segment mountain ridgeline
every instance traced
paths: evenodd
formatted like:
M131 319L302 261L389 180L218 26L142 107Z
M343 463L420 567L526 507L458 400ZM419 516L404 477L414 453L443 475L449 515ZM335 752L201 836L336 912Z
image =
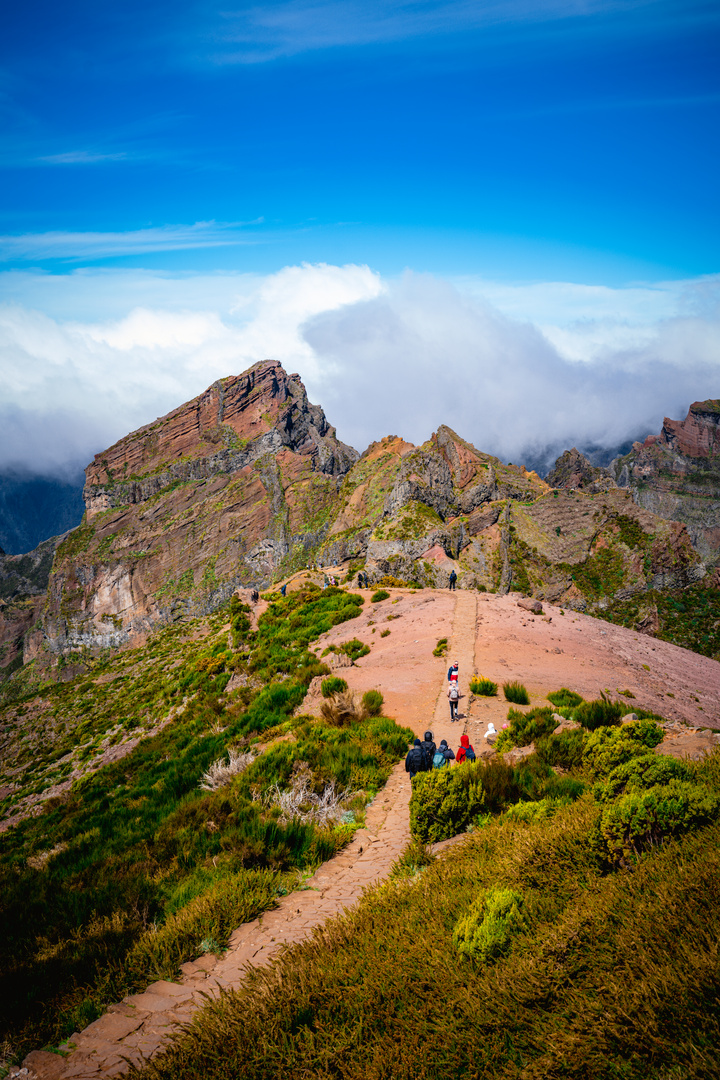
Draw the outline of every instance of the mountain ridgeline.
M514 590L601 615L618 610L623 621L658 631L658 596L710 582L720 547L720 401L693 404L685 422L666 420L662 431L604 469L594 467L576 450L566 451L545 482L535 473L482 452L444 425L419 447L390 435L360 453L338 440L321 407L310 404L299 376L287 374L279 363L267 361L212 385L206 392L99 453L86 470L84 519L78 528L23 557L37 568L31 584L18 578L17 556L3 558L2 663L8 675L25 660L53 666L61 657L138 641L159 626L213 611L239 588L261 587L314 563L343 565L349 573L364 569L372 582L388 581L419 587L444 587L455 569L460 587L503 592ZM38 585L37 566L48 577Z

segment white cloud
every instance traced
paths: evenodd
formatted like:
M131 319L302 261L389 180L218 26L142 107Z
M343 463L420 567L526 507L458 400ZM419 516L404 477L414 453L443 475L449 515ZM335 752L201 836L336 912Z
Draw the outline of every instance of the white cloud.
M119 232L63 232L59 231L14 235L10 234L0 235L0 261L50 259L74 260L113 257L134 254L231 246L258 242L252 236L239 232L242 227L262 223L262 218L254 221L226 223L212 221L195 223L191 225L171 225Z
M283 3L257 5L237 11L226 9L219 13L221 21L213 36L218 46L214 59L219 63L258 63L317 49L388 42L424 36L459 33L499 24L529 22L534 23L628 10L627 0L508 0L411 0L403 3L396 0L291 0ZM633 8L649 6L658 0L634 0Z
M128 156L125 152L109 153L96 152L83 150L78 150L39 157L38 161L54 165L77 165L94 164L109 161L115 161L126 160Z
M311 400L322 405L341 437L361 450L373 439L395 432L419 443L445 422L482 449L518 462L551 448L557 452L573 444L613 446L660 427L664 415L681 417L693 399L720 396L720 277L612 289L563 283L509 285L465 280L453 283L412 273L388 282L364 266L292 266L267 276L219 274L190 277L127 271L80 272L57 276L12 272L0 276L0 290L11 300L0 308L0 469L24 467L36 472L62 475L135 428L194 396L216 379L272 356L304 378Z

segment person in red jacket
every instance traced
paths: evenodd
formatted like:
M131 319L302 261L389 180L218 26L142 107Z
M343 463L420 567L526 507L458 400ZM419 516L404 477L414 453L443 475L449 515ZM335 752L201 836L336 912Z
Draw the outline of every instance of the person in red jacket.
M469 741L469 738L467 734L462 734L460 742L461 744L456 755L456 763L460 764L465 761L475 761L476 757L475 752Z

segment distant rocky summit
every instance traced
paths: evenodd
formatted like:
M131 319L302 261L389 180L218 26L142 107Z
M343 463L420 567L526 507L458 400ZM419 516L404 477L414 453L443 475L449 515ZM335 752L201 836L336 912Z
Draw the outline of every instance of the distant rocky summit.
M302 381L272 360L213 384L207 391L97 455L86 471L84 522L58 543L44 601L25 618L20 636L25 660L113 647L140 640L156 626L213 610L239 587L263 588L311 564L342 565L352 575L362 568L373 582L443 588L454 569L461 587L523 594L590 611L656 590L686 587L706 575L705 560L718 550L711 543L712 500L704 499L699 461L710 474L720 411L692 406L690 425L666 421L662 436L639 446L606 470L594 467L574 448L561 456L547 480L480 451L444 425L419 447L389 435L360 454L339 440L320 407L309 403ZM696 523L700 506L704 510L703 529ZM6 654L17 662L18 644Z
M694 546L706 562L715 564L720 556L720 398L692 403L685 419L679 422L665 417L661 433L634 444L630 453L614 460L607 470L619 487L629 489L636 503L662 517L685 525Z

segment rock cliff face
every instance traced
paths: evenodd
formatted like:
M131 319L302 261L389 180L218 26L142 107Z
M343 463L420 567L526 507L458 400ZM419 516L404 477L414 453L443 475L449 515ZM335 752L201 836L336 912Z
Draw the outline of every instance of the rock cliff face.
M607 469L620 488L630 489L637 504L667 519L684 523L695 547L707 563L716 564L720 556L720 399L692 403L685 420L677 421L666 418L660 435L648 437L643 443L635 443L630 453L613 461Z
M291 569L312 554L326 531L329 512L336 507L339 484L359 455L338 440L320 408L309 404L299 376L288 376L278 363L267 361L215 384L197 398L127 437L96 457L87 470L84 494L87 511L83 523L59 546L50 582L43 628L31 649L44 644L53 651L118 645L151 629L155 624L213 608L239 586L266 584L281 567Z
M30 628L38 621L43 608L55 551L63 536L57 536L44 541L31 552L21 555L6 555L0 548L0 680L7 677L23 664L23 642Z
M57 547L41 625L25 635L24 658L122 645L167 622L211 611L240 586L264 587L312 562L340 563L353 572L363 567L373 582L384 578L424 586L445 586L454 569L462 587L504 592L516 589L590 611L652 589L680 587L700 579L706 571L682 523L665 520L633 500L634 491L618 488L608 472L593 468L575 449L564 454L552 475L554 489L534 473L484 454L444 425L419 447L393 435L371 445L362 455L338 441L321 408L310 404L298 376L287 375L278 363L267 361L213 385L204 394L130 435L94 459L86 473L84 522ZM692 445L713 452L714 441L695 428ZM658 456L659 440L632 453ZM668 437L689 446L690 435L668 429ZM619 478L632 475L627 461Z

